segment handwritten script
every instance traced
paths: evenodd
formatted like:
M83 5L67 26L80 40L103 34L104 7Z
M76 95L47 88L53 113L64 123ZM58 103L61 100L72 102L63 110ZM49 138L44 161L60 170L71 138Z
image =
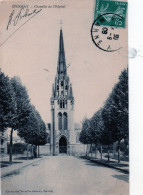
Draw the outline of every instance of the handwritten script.
M29 18L27 19L31 18L40 12L42 9L36 10L38 9L35 9L31 12L27 7L26 10L23 6L18 13L19 14L15 14L15 10L12 11L9 17L8 23L6 29L7 30L9 29L10 25L16 26L18 22L24 18Z

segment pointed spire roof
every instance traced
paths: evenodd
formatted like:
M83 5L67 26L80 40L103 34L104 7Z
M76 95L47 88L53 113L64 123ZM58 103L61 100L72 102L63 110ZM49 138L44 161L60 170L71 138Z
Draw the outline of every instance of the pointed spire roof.
M68 95L71 99L73 96L72 85L70 84L68 92Z
M59 48L59 54L58 61L57 72L59 76L61 75L65 76L63 75L66 75L66 68L65 53L64 48L63 35L62 30L61 28L60 33Z
M52 86L52 96L54 97L55 96L54 87L54 83Z
M70 96L73 97L72 84L70 87Z

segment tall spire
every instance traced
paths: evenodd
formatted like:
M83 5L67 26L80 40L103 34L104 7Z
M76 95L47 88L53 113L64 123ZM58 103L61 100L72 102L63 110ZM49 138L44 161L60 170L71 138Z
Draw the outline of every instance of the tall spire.
M59 54L58 61L57 72L59 76L62 75L62 76L66 75L66 66L65 55L64 48L63 35L62 30L61 28L60 33L59 48Z

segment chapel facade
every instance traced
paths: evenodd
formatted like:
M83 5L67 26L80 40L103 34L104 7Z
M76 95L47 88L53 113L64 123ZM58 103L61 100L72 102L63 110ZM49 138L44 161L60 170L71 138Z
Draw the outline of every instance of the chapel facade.
M74 127L74 99L72 87L69 76L67 74L67 70L65 54L64 48L63 33L61 28L60 32L59 45L59 52L57 68L57 72L54 83L52 87L51 106L51 119L52 117L51 124L50 141L50 145L51 155L58 155L61 153L70 154L71 149L76 141Z

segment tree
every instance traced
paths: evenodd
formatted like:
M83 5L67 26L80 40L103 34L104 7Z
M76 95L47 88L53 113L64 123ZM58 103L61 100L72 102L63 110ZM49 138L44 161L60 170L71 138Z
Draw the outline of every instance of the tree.
M103 132L104 126L104 125L102 117L102 109L99 109L93 116L90 121L90 128L92 128L92 133L93 131L92 135L93 143L95 144L96 150L96 155L97 153L97 146L100 142L102 133L101 135L102 130ZM101 152L101 159L102 157L102 150Z
M104 127L102 118L101 113L102 113L102 109L101 109L95 113L91 119L85 119L82 126L82 131L81 131L79 139L82 143L87 144L91 144L91 151L92 149L92 145L94 144L96 148L96 153L97 151L97 145L98 145L100 141L101 131Z
M79 141L84 144L91 144L91 136L89 130L90 120L89 119L85 119L82 124L82 131L80 132ZM86 150L86 154L87 156L87 152Z
M28 119L26 123L22 126L21 127L18 132L18 135L24 139L26 143L38 146L38 157L39 155L39 145L43 145L47 143L47 137L46 128L44 123L39 113L35 108L34 106L31 106L31 111ZM33 157L33 154L32 155Z
M128 126L128 71L126 68L121 74L119 77L119 81L114 87L111 95L112 101L112 103L110 107L110 111L109 114L111 119L112 117L112 123L114 126L114 128L112 128L112 132L114 141L118 141L118 162L120 162L120 143L122 139L124 139L128 140L129 131Z
M16 77L13 77L10 81L7 76L0 72L0 131L4 131L7 127L11 128L10 135L10 156L9 160L12 165L12 157L13 135L13 131L16 130L18 131L18 135L26 140L27 143L29 143L37 145L42 145L46 143L47 141L47 137L46 128L44 123L42 120L40 115L36 110L34 106L31 106L30 100L26 89L22 84L20 78Z
M111 95L110 95L105 104L102 110L102 116L104 124L104 128L101 132L100 142L103 144L108 146L108 162L110 159L110 152L109 147L110 149L110 144L112 144L114 142L113 137L112 129L114 128L114 124L112 122L112 118L110 116L110 107L112 104L112 100Z
M37 132L35 136L34 143L34 145L38 146L38 158L39 156L39 146L41 145L45 145L47 142L47 135L45 123L43 121L38 111L36 109L35 111L35 115L37 122Z
M8 76L5 76L5 74L1 72L0 73L0 131L2 132L6 130L7 128L12 127L14 126L16 121L16 117L15 112L16 114L16 108L15 95L14 93L11 85Z
M103 132L105 139L106 140L102 139L103 142L107 142L108 144L118 141L118 162L120 162L120 143L122 139L128 139L128 71L126 68L121 74L119 77L119 81L114 87L105 104L102 112L102 116L104 121L105 129L107 131Z
M10 162L12 165L12 154L13 136L13 132L14 130L18 130L27 122L31 111L30 100L26 89L25 86L22 85L20 78L16 77L14 77L10 80L14 95L16 107L15 118L13 121L14 123L9 127L11 127L10 138Z
M91 139L89 132L90 119L89 121L89 119L85 119L82 124L82 131L80 132L79 141L83 143L84 144L90 144L91 143L90 139Z

